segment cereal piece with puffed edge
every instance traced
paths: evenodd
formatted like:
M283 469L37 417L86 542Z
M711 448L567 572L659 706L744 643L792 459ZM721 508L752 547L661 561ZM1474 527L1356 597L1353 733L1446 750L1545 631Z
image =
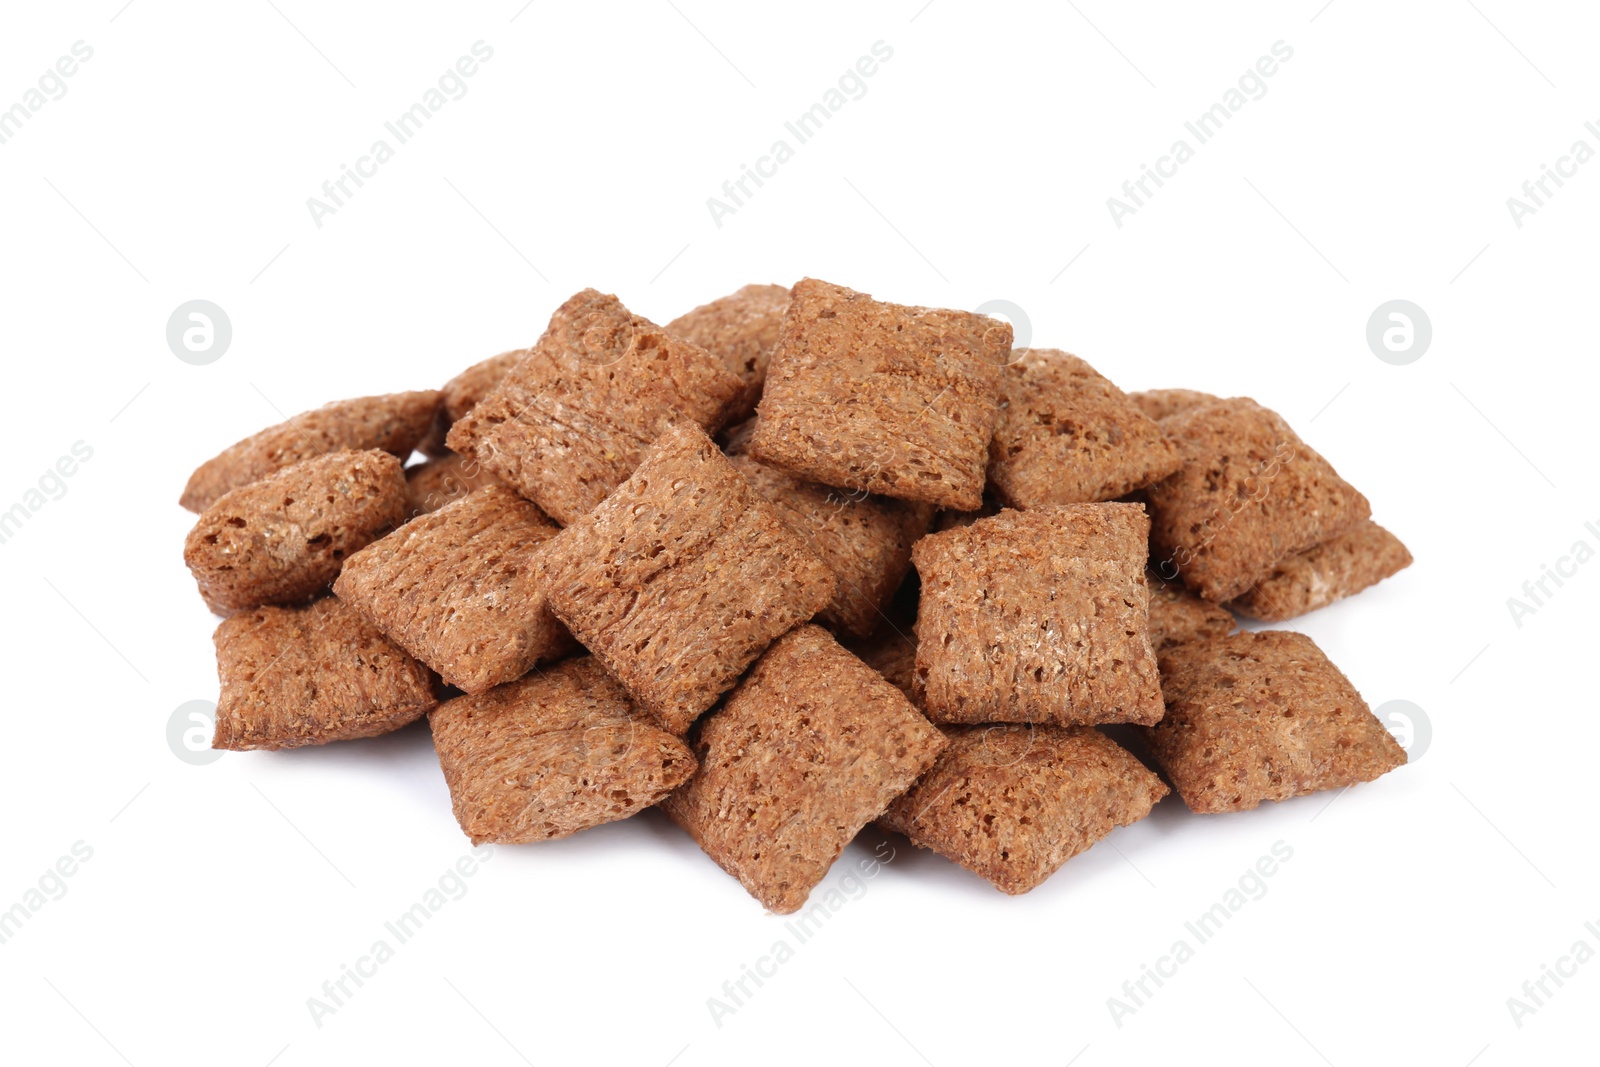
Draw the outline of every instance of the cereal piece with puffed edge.
M383 450L405 459L431 427L442 398L438 391L420 391L359 398L335 402L301 414L232 445L193 472L180 500L181 506L193 512L203 511L227 492L258 481L301 460L343 450Z
M1407 762L1405 751L1372 713L1352 684L1305 634L1282 631L1239 632L1218 640L1189 642L1169 648L1160 658L1167 712L1162 721L1142 731L1155 758L1187 805L1198 814L1252 810L1265 800L1278 800L1370 781Z
M689 740L700 770L661 805L708 854L772 912L789 913L799 909L850 840L932 765L946 741L895 687L847 652L822 628L805 624L774 643L716 711L698 725Z
M804 540L834 574L837 584L832 602L819 613L818 621L854 638L868 636L881 624L883 609L899 587L910 566L912 544L927 532L933 511L930 505L898 500L806 482L745 455L745 445L757 419L730 431L727 448L732 463L761 495L774 505L792 530Z
M1150 390L1129 393L1128 398L1152 420L1159 421L1182 411L1216 402L1223 399L1212 394L1190 389L1175 388Z
M504 352L472 365L445 384L441 391L442 403L434 424L426 438L417 444L417 450L431 457L440 458L451 454L445 442L449 429L495 388L516 363L528 354L529 349L519 349Z
M1284 560L1346 532L1371 517L1367 499L1342 479L1327 461L1303 442L1280 416L1247 398L1235 398L1182 411L1162 421L1162 428L1177 445L1185 463L1178 473L1144 490L1152 519L1152 555L1163 577L1175 572L1191 590L1216 604L1239 597Z
M429 717L434 739L458 823L473 843L526 843L564 837L590 827L623 819L658 803L693 774L696 762L682 739L657 727L635 709L624 690L589 656L568 660L479 694L456 697L438 706Z
M1176 449L1157 426L1123 392L1079 357L1052 349L1016 349L1001 375L1000 416L989 451L988 482L1008 504L1019 508L1114 499L1174 473L1182 465Z
M415 516L429 513L466 496L478 489L490 485L505 485L501 480L484 469L475 458L446 451L444 455L406 468L408 515Z
M471 455L562 524L569 525L596 506L631 474L653 441L673 422L693 422L713 433L723 427L745 384L711 353L628 311L616 298L588 288L566 301L553 315L549 327L528 355L510 370L495 389L451 428L447 441L453 451Z
M433 673L390 641L358 613L335 598L329 596L299 608L263 607L233 616L220 624L214 635L220 689L212 748L233 750L272 750L383 735L417 720L436 705Z
M668 333L696 344L723 360L728 369L739 376L745 384L744 391L729 416L729 422L743 421L753 414L762 393L769 358L776 343L789 298L787 286L753 284L695 309L669 322L665 328Z
M1388 530L1369 520L1339 536L1280 562L1270 575L1258 580L1250 590L1227 605L1246 617L1269 622L1287 620L1352 596L1408 567L1414 560L1404 544Z
M774 639L827 606L836 584L828 569L695 423L684 423L666 430L631 476L599 506L554 537L541 556L541 580L553 611L647 711L679 735L722 694Z
M307 459L224 495L203 512L185 540L184 558L207 605L221 616L263 605L301 603L323 592L339 573L345 559L405 520L405 480L399 460L385 451L339 451Z
M409 523L349 559L333 589L340 598L352 604L398 644L439 673L447 683L474 694L520 677L537 663L558 658L573 649L572 638L546 607L544 592L535 575L537 560L558 529L534 506L505 486L488 486Z
M1012 326L976 313L890 304L846 288L809 278L794 285L759 407L761 420L749 446L752 457L814 482L969 511L981 506L989 442L997 419L1000 369L1010 357Z
M1146 578L1150 593L1149 626L1150 642L1157 655L1173 645L1188 641L1226 636L1236 628L1236 622L1229 610L1204 600L1190 592L1181 583L1164 581L1158 576L1147 572Z
M969 525L924 538L913 547L913 560L922 584L917 624L916 684L919 706L937 723L1027 722L1080 725L1115 722L1154 723L1163 713L1156 660L1148 638L1148 590L1145 580L1148 520L1138 504L1098 503L1048 506L1023 512L1007 510Z
M918 847L930 849L985 878L1007 894L1022 894L1036 887L1071 859L1117 828L1143 819L1169 789L1130 753L1092 727L1062 727L1046 725L974 725L941 728L950 742L931 769L878 820L880 826L906 835Z

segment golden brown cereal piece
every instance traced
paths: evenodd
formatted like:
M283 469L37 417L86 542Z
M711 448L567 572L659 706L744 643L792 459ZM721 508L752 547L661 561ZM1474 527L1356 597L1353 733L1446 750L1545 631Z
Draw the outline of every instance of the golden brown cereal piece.
M430 428L440 404L439 391L421 391L360 398L336 402L303 413L234 444L193 472L179 503L190 511L201 512L229 491L260 480L292 464L308 458L342 450L380 449L405 459Z
M1236 621L1228 610L1191 594L1181 583L1164 581L1148 571L1146 576L1150 594L1149 627L1151 645L1158 656L1167 648L1186 641L1226 636L1236 628Z
M1339 536L1280 562L1270 575L1257 581L1251 589L1228 606L1246 617L1275 623L1295 617L1356 594L1404 569L1414 561L1410 553L1397 537L1370 519Z
M1152 521L1152 557L1162 577L1179 576L1189 588L1211 602L1223 603L1238 597L1287 558L1348 531L1371 516L1369 501L1340 477L1330 464L1301 440L1280 416L1245 397L1187 409L1162 421L1162 428L1177 445L1184 460L1183 470L1145 490Z
M909 570L912 543L927 532L933 509L927 505L808 483L742 453L752 427L746 424L729 433L730 461L777 510L790 527L830 569L837 582L833 599L817 620L850 636L867 637L879 626L885 608Z
M700 346L721 359L727 367L744 381L746 388L729 415L729 422L741 421L753 414L762 393L769 358L776 343L789 296L787 286L753 284L695 309L668 323L665 328L668 333Z
M1112 500L1174 473L1182 465L1177 450L1161 431L1121 390L1076 356L1053 349L1017 349L1001 377L1000 416L989 451L988 480L1005 501L1016 508Z
M1170 790L1133 755L1093 728L1041 725L974 725L941 728L950 742L931 769L878 820L879 826L905 834L918 847L931 849L990 881L1007 894L1022 894L1036 887L1064 864L1115 829L1143 819Z
M1011 325L974 313L888 304L846 288L809 278L795 284L771 362L750 455L814 482L969 511L980 507L989 441L996 423L1000 367L1010 358Z
M715 433L723 424L745 385L717 357L628 311L616 298L588 289L573 296L557 310L535 348L505 376L500 385L452 428L447 442L454 451L471 455L562 524L572 524L626 480L656 437L673 421L693 422Z
M835 586L832 574L697 426L687 422L664 433L631 477L599 506L554 537L542 556L542 577L552 610L643 706L671 731L680 734L728 688L771 641L829 604Z
M222 616L263 605L301 603L323 592L339 573L346 558L405 520L405 482L399 460L385 451L340 451L311 458L221 496L203 512L185 540L184 558L208 607Z
M700 770L661 805L710 856L771 911L782 913L797 911L849 841L932 765L946 741L892 685L839 646L824 629L807 624L776 640L716 712L701 722L689 740Z
M221 623L214 634L220 688L212 748L233 750L278 749L383 735L419 719L436 704L433 675L349 607L331 596L298 608L263 607L236 615Z
M1155 723L1163 714L1156 660L1148 639L1148 590L1145 581L1148 521L1138 504L1098 503L1048 506L1023 512L1007 510L967 526L924 538L912 550L922 587L917 626L916 682L920 707L937 723L1027 722L1072 725L1118 722Z
M1278 800L1372 780L1407 762L1403 748L1375 717L1350 682L1306 635L1284 631L1239 632L1222 639L1184 643L1168 649L1160 659L1168 713L1160 723L1143 731L1153 755L1190 808L1201 814L1255 809L1263 800Z
M477 695L461 696L443 703L429 715L435 743L459 824L473 843L525 843L564 837L595 825L623 819L660 802L695 771L695 760L682 740L652 724L591 656L566 661Z
M407 484L408 514L414 516L429 513L466 496L477 489L490 485L505 485L502 481L482 467L475 458L446 451L444 455L409 467L405 472Z
M1222 398L1209 393L1188 389L1158 389L1127 394L1128 398L1152 420L1159 421L1182 411L1216 402Z
M446 682L470 693L478 693L522 676L537 662L558 658L572 649L571 637L550 612L535 573L539 557L557 530L536 508L505 486L488 486L409 523L349 559L335 586L336 594L362 612L396 643L440 673Z
M505 352L474 364L447 382L441 391L442 403L434 424L426 438L417 444L417 450L431 457L441 458L452 454L445 443L449 429L487 395L495 389L512 367L529 353L530 349L518 349Z

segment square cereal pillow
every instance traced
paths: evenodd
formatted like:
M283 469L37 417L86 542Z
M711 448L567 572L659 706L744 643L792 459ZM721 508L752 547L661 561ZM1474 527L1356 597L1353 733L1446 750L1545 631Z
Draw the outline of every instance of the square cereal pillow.
M667 324L665 328L668 333L700 346L723 361L725 366L744 381L744 389L729 416L730 421L743 421L753 414L762 393L771 352L775 346L789 299L789 290L787 286L754 284L694 309Z
M1370 519L1339 536L1281 561L1270 574L1256 581L1246 593L1230 602L1229 607L1243 616L1273 623L1293 618L1352 596L1408 567L1414 560L1405 545L1393 534Z

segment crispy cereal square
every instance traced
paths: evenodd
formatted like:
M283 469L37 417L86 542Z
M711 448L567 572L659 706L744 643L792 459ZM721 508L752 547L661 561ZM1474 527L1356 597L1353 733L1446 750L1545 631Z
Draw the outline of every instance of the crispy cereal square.
M538 509L504 486L489 486L412 521L348 559L334 587L337 595L357 608L398 644L440 673L447 683L474 694L520 677L536 663L557 658L572 649L571 637L546 607L544 591L535 577L536 562L557 529Z
M656 804L693 773L696 764L684 741L652 724L591 656L567 660L479 694L457 697L438 706L430 715L434 740L459 824L473 843L526 843L563 837L596 825L623 819Z
M832 574L696 424L682 423L665 432L632 475L598 507L559 533L544 551L540 573L552 610L642 705L668 729L680 734L723 693L774 639L828 605L835 586Z
M1170 416L1186 410L1216 402L1223 398L1208 393L1191 389L1171 388L1141 391L1128 394L1129 399L1151 419L1158 422Z
M433 427L425 438L416 445L417 450L437 459L452 454L445 444L449 429L495 388L516 363L527 356L529 349L518 349L504 352L472 365L447 382L441 391L441 405Z
M1155 723L1162 715L1158 667L1148 639L1148 590L1145 580L1148 520L1139 504L1099 503L1048 506L1024 512L1010 510L918 541L912 555L922 586L917 625L916 683L920 706L937 723L1021 722L1075 725L1115 722Z
M824 629L806 624L775 641L717 711L698 724L689 744L700 764L698 772L664 802L663 807L711 857L769 909L782 914L798 910L849 841L933 764L945 741L894 686L843 649Z
M444 455L408 467L405 471L408 515L412 517L432 512L488 485L505 485L500 479L489 472L473 457L446 451Z
M1252 810L1265 800L1278 800L1370 781L1406 762L1406 753L1373 714L1350 682L1306 635L1283 631L1240 632L1217 640L1185 643L1168 649L1161 659L1167 714L1161 722L1142 731L1153 755L1189 807L1200 814Z
M1187 641L1225 636L1237 628L1235 618L1227 609L1204 600L1190 592L1181 583L1164 581L1148 571L1146 576L1150 594L1149 627L1151 645L1158 656L1169 647Z
M1000 416L990 448L988 480L1005 502L1017 508L1112 500L1174 473L1182 465L1177 450L1157 426L1117 387L1077 356L1051 349L1017 349L1001 375Z
M996 425L1000 367L1008 361L1012 337L1011 325L975 313L889 304L840 286L808 278L794 285L759 407L761 421L749 447L753 457L814 482L966 510L980 507L990 438Z
M1230 602L1229 607L1247 617L1271 623L1286 620L1352 596L1408 567L1414 560L1404 544L1391 532L1369 519L1339 536L1280 562L1268 576L1257 581L1248 592Z
M1068 861L1114 830L1142 819L1170 790L1135 757L1093 727L1062 727L1046 725L975 725L942 727L949 743L930 770L878 820L880 826L906 835L916 846L930 849L980 875L1008 894L1022 894L1036 887Z
M454 451L471 455L562 524L571 524L593 508L630 475L653 441L673 421L692 421L713 432L721 428L744 389L744 382L711 353L630 312L613 296L586 289L564 302L531 352L508 372L495 389L453 426L446 441Z
M698 307L668 323L665 328L668 333L698 345L722 360L727 368L743 380L745 387L729 416L729 422L743 421L753 414L761 396L771 353L776 344L789 297L787 286L752 284L743 287L734 293Z

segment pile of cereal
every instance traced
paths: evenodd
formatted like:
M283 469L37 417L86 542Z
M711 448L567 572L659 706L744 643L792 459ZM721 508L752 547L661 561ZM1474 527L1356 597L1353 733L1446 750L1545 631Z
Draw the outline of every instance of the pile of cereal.
M1404 544L1370 518L1370 504L1275 413L1252 400L1174 389L1127 395L1080 358L1054 349L1013 349L1010 325L978 314L889 303L811 278L790 288L753 284L660 327L592 289L566 300L536 344L473 365L439 390L346 400L303 414L233 445L194 472L180 502L199 515L184 556L218 625L217 749L275 749L376 736L427 716L458 823L473 842L524 843L558 838L658 806L769 910L795 912L859 830L875 821L1013 893L1027 892L1111 831L1143 818L1172 790L1196 813L1222 813L1375 779L1407 759L1348 679L1301 633L1237 628L1235 617L1284 621L1360 592L1412 562Z

